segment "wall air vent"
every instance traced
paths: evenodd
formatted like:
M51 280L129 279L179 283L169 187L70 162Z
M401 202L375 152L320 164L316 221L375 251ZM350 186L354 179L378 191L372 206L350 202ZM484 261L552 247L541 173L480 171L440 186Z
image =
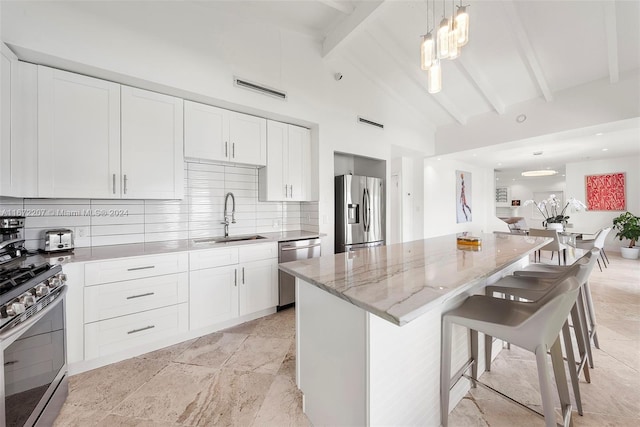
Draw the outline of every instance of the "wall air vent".
M238 87L244 88L283 100L287 100L287 96L286 92L282 91L259 84L235 77L234 78L234 85Z
M381 129L384 129L384 125L380 123L358 116L357 119L359 123L365 124L377 127Z

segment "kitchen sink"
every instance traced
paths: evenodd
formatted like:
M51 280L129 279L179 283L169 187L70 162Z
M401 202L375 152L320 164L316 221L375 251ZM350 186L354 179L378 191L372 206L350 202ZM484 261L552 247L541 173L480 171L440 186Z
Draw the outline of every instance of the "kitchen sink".
M223 243L244 241L255 240L266 239L266 237L258 235L241 235L243 236L238 236L216 237L208 238L194 239L194 244L210 244Z

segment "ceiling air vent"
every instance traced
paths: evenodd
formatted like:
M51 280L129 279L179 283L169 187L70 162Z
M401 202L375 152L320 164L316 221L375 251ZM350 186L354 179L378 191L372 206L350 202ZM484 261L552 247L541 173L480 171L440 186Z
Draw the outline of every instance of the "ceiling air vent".
M244 88L283 100L287 100L287 96L286 92L265 86L264 85L252 82L235 77L234 78L234 85L238 87Z
M384 125L380 123L375 122L359 116L358 115L357 119L359 123L365 124L377 127L381 129L384 129Z

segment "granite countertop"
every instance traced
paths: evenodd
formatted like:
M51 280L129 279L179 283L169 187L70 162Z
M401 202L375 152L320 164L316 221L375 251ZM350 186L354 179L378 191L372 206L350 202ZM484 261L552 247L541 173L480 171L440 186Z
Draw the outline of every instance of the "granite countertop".
M291 231L260 233L255 234L265 237L264 239L219 243L198 243L198 239L187 239L162 242L140 243L80 248L76 248L71 252L63 252L48 254L43 253L29 256L23 263L30 264L38 264L44 262L48 262L52 264L63 264L67 263L95 261L128 257L150 255L197 250L220 248L272 242L279 242L322 237L321 233L301 230Z
M455 234L411 242L377 247L369 249L280 264L279 268L361 308L401 326L415 319L454 294L474 286L493 274L515 263L528 254L544 246L550 239L508 234L481 234L482 244L478 252L472 247L458 248Z

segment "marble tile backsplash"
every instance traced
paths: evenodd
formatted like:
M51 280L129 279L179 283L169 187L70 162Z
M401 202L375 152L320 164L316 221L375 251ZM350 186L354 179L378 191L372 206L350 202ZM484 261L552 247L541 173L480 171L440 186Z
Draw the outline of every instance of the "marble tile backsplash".
M185 162L185 196L183 200L109 200L87 199L27 199L0 197L0 216L26 216L25 233L27 249L37 249L42 231L54 228L68 228L74 230L75 246L83 247L133 243L153 242L202 237L218 236L223 234L224 199L227 192L234 193L236 205L236 223L228 226L231 235L294 230L318 231L318 202L258 202L258 169L248 167L191 162Z

